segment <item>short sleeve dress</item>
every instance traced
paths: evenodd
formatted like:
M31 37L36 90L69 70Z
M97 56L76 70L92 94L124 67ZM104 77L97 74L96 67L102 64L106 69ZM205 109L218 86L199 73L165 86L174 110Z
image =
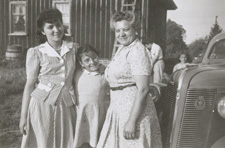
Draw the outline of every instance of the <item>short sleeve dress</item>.
M76 116L74 107L74 103L75 98L74 91L72 84L72 79L74 74L76 62L75 51L76 48L72 42L66 42L64 41L61 48L61 52L59 55L47 42L36 47L29 49L27 53L26 65L26 69L27 79L38 79L36 88L34 90L31 94L27 118L27 131L26 135L23 135L21 148L69 148L73 147L74 134L75 130L75 120Z
M96 72L88 72L87 70L77 69L75 75L75 92L77 100L76 107L77 118L76 121L76 130L75 135L74 146L75 148L83 146L81 145L87 143L92 147L96 147L101 129L102 129L103 123L105 119L106 112L105 103L104 105L106 94L106 82L104 76Z
M187 68L185 67L191 63L185 63L181 64L183 63L179 63L174 66L173 71L174 72L181 69L185 68Z
M129 86L119 90L110 90L110 105L107 112L106 119L104 123L99 142L97 148L162 148L160 128L156 111L154 104L151 98L147 95L146 101L146 105L137 122L136 133L136 139L132 140L128 140L124 138L123 134L124 126L128 119L132 109L137 90L136 86L131 85L136 83L132 75L143 75L150 76L150 63L148 55L147 50L141 42L137 39L128 46L124 46L120 47L111 62L106 69L105 74L107 80L108 80L110 87Z

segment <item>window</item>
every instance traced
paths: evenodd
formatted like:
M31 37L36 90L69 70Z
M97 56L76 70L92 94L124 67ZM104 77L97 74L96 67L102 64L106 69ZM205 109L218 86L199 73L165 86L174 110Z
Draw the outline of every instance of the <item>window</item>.
M27 2L25 1L11 1L10 3L9 10L10 22L9 20L10 26L10 31L9 35L26 35L27 33L27 26L26 22L27 18Z
M70 14L71 10L71 1L53 1L53 7L54 7L60 10L62 14L64 27L65 29L65 34L67 35L71 35L71 12Z
M213 47L209 56L210 59L225 59L225 40L220 40L222 41L217 42Z

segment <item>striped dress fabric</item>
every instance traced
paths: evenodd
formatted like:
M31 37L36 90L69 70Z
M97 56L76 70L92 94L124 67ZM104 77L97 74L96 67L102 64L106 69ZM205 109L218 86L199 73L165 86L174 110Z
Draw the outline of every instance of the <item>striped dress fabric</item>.
M36 88L32 93L28 111L27 124L27 134L23 136L21 148L72 148L74 139L75 132L75 128L76 116L74 105L75 101L75 97L72 84L72 79L74 74L75 68L75 47L73 43L68 43L64 42L61 48L61 52L59 55L47 42L34 48L30 48L27 53L26 69L27 79L38 79L38 83Z

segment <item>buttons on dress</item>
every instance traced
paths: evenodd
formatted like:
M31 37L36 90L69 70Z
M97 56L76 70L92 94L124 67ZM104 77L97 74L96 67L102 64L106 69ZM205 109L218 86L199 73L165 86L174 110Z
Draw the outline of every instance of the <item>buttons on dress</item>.
M61 70L65 70L65 69L64 65L62 68L61 66Z
M66 84L63 82L60 83L62 86Z
M61 58L60 63L64 63L64 60L62 59Z
M61 78L62 76L64 79L65 75L66 74L61 74Z

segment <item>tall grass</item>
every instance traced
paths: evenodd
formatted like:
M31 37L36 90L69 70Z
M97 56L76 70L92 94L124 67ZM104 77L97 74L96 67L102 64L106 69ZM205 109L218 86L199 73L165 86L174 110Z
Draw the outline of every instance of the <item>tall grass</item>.
M22 136L19 132L19 127L18 129L20 115L22 96L23 91L26 79L25 73L24 62L22 61L1 61L0 64L0 111L1 109L0 116L1 120L0 121L0 147L20 147L21 138Z

